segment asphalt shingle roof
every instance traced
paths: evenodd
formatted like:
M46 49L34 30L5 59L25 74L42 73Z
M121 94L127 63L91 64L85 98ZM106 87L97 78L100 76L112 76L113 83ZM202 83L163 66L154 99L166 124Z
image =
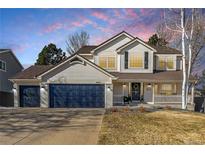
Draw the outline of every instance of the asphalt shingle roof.
M34 79L39 75L45 72L54 66L55 65L33 65L23 71L18 73L14 76L10 79Z
M84 46L77 51L78 54L90 54L92 53L90 52L98 46L92 45L86 45L88 46Z

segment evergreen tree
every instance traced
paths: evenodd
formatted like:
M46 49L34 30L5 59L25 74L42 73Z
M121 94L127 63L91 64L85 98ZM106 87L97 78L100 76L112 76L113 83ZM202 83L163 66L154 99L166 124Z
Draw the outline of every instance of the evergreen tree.
M51 43L46 46L44 46L44 47L40 53L39 52L38 59L36 61L35 65L52 65L50 64L54 65L57 64L62 60L66 58L65 52L63 52L61 48L57 48L55 44Z
M159 38L157 34L152 35L149 39L148 44L156 46L166 46L168 43L165 39L161 38Z

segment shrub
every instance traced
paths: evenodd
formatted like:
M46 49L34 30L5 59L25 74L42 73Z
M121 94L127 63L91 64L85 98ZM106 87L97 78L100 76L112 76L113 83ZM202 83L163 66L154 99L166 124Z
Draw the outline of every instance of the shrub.
M171 108L172 110L172 107L168 105L166 105L164 109L170 110Z
M112 107L114 108L111 108L111 112L118 112L118 109L116 107Z
M129 112L130 110L130 108L129 107L125 107L124 109L123 107L123 112Z
M146 112L146 109L142 106L140 106L139 109L140 112Z

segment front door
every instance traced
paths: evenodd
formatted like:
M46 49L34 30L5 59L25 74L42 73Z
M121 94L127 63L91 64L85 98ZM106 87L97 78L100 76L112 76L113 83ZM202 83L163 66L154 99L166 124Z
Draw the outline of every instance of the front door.
M140 99L140 83L132 83L132 100L135 101L139 101Z

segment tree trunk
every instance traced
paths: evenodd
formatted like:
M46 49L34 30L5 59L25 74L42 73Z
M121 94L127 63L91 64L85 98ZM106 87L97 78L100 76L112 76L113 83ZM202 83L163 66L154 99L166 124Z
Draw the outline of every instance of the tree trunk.
M187 80L186 67L186 62L185 47L185 10L183 7L181 10L181 20L182 36L182 61L183 67L182 65L183 75L182 90L182 109L186 109L186 103L187 105L186 100L187 102L186 97L186 85L187 81L185 80Z
M193 9L192 8L192 13L191 17L192 15L191 24L191 29L190 36L188 42L189 40L188 51L189 49L188 58L188 65L187 69L188 67L187 74L187 81L186 86L187 84L186 89L186 98L188 101L188 98L189 86L190 88L189 84L189 80L191 73L192 58L192 42L194 27L194 14L195 10ZM189 101L185 102L188 103L188 102ZM186 105L187 107L187 104Z

